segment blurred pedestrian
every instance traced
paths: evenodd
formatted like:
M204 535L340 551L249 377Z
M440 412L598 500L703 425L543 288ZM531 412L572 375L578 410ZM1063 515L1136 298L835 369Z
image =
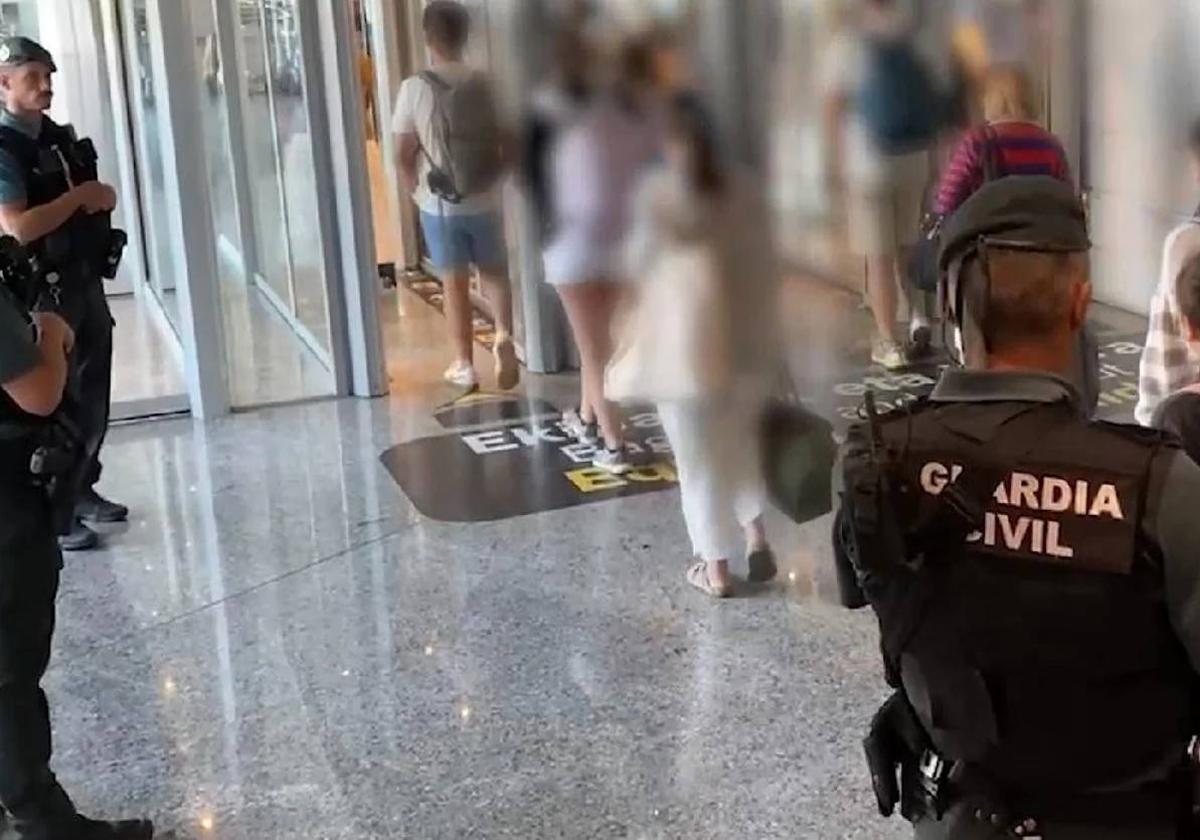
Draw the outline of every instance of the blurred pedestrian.
M1161 401L1182 389L1200 382L1200 345L1187 341L1185 320L1178 301L1177 282L1182 268L1189 259L1200 252L1200 208L1193 217L1175 228L1168 236L1164 244L1159 283L1151 302L1148 331L1140 367L1138 404L1135 410L1136 421L1150 426ZM1200 188L1200 118L1192 124L1188 141L1193 181Z
M523 145L523 176L530 194L541 234L546 239L552 238L557 227L553 172L554 158L559 139L584 113L595 92L594 67L594 51L582 25L564 25L554 36L551 52L549 71L542 82L536 85L531 95Z
M1046 175L1073 184L1067 156L1059 139L1037 123L1037 109L1033 89L1026 74L1018 67L1003 67L990 71L985 81L983 98L984 124L968 132L963 138L942 177L935 204L935 211L942 216L950 215L987 181L1011 175Z
M767 205L761 192L720 160L712 122L697 98L683 93L672 100L665 117L665 165L650 174L639 191L627 253L636 301L607 382L615 395L655 401L676 459L684 514L696 562L687 571L687 581L703 592L722 599L732 592L731 560L747 556L751 581L765 581L774 577L777 567L764 530L765 487L760 460L760 422L771 376L778 371L776 316L779 274Z
M834 42L825 68L826 120L833 178L845 182L851 250L866 260L868 293L877 331L870 358L887 369L901 368L908 362L897 328L899 286L919 236L923 197L931 175L930 156L941 122L944 104L931 69L932 61L918 49L913 27L896 0L863 0L857 33ZM933 336L927 317L915 312L909 336L922 351L928 347Z
M1173 433L1180 439L1186 451L1196 463L1200 463L1200 381L1195 381L1185 386L1158 404L1154 412L1151 425ZM1176 298L1183 327L1183 339L1192 353L1200 348L1200 251L1186 261L1178 276Z
M628 231L629 209L634 189L659 152L652 55L643 42L630 42L621 50L614 82L594 97L556 144L552 178L556 232L544 255L546 280L556 288L564 307L579 353L581 376L580 405L562 415L564 428L576 439L598 445L593 465L620 475L633 468L625 444L620 413L604 396L604 372L612 353L611 325L622 291L621 245Z

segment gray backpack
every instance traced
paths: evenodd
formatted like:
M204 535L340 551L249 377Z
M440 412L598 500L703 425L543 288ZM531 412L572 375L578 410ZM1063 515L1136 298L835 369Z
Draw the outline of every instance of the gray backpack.
M446 202L456 204L469 197L485 193L495 185L502 173L501 134L499 117L491 86L484 75L476 73L457 85L452 85L431 70L420 74L434 92L433 141L438 151L437 156L427 154L431 168L427 181L431 191Z

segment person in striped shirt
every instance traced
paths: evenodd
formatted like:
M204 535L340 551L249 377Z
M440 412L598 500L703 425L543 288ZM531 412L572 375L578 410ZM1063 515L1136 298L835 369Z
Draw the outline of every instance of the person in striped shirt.
M1026 74L1017 67L1001 67L991 71L986 79L983 97L985 124L970 131L964 136L943 175L936 195L935 212L943 216L951 215L988 180L1014 175L1046 175L1072 184L1070 167L1062 144L1054 135L1037 124L1033 89Z
M1174 394L1200 382L1200 342L1190 339L1178 292L1178 284L1181 273L1190 260L1200 254L1200 208L1192 218L1183 222L1168 234L1164 244L1159 282L1151 302L1147 335L1139 370L1139 398L1134 417L1142 425L1152 425L1160 405ZM1191 126L1188 142L1193 178L1200 185L1200 119Z

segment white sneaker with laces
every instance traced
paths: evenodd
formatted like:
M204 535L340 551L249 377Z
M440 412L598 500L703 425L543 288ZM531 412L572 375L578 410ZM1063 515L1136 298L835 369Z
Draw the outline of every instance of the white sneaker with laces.
M444 372L443 377L446 382L461 388L472 389L478 386L478 377L471 363L463 361L456 361Z
M618 476L628 474L634 467L627 449L623 446L614 450L602 445L597 451L593 459L593 466Z
M888 370L897 370L907 366L908 362L900 345L894 341L880 339L875 342L872 349L871 360L876 364Z
M561 423L564 430L569 436L578 441L589 444L596 444L599 439L598 429L594 423L590 424L585 421L578 409L569 409L561 414Z

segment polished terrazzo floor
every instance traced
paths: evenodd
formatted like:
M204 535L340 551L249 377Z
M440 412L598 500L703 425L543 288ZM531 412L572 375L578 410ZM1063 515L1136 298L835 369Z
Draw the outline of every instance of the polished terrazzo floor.
M859 746L864 725L884 693L872 619L834 607L825 519L801 528L771 519L785 569L778 583L722 604L705 600L682 583L687 553L676 493L664 492L497 523L461 526L428 521L415 512L377 460L383 449L420 436L443 433L430 411L441 398L432 352L424 376L400 347L394 364L391 400L325 402L267 409L203 425L180 419L117 429L111 439L103 488L136 511L128 527L109 535L109 549L67 559L54 663L46 680L56 724L57 770L82 807L99 813L148 813L179 837L260 840L318 838L885 838L904 837L903 826L875 817ZM526 391L562 404L570 400L570 381L552 378L527 382ZM403 300L408 333L432 339L437 331L411 325L432 313ZM431 469L430 482L450 477Z

